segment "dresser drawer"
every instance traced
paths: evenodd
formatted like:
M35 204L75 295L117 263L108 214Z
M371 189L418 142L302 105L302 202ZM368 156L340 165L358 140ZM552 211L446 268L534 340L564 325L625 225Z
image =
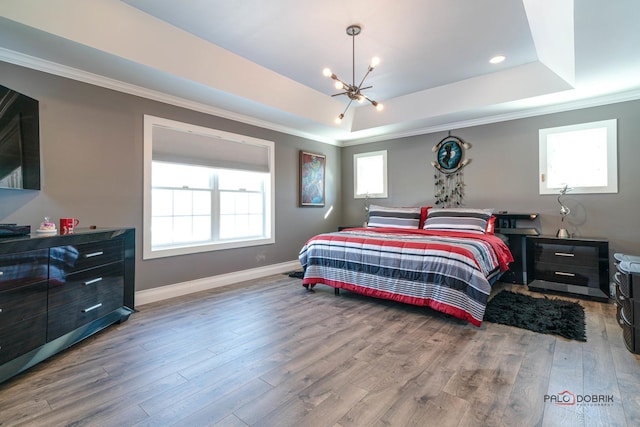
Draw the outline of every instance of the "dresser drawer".
M585 266L587 267L591 266L597 268L599 260L599 251L598 247L592 246L572 245L545 243L539 243L535 245L535 256L538 263L560 264L568 267L577 266L581 267Z
M64 277L69 274L102 265L123 260L124 256L123 242L122 239L112 239L114 240L99 241L74 245L53 247L50 251L50 280L54 281L59 280L64 281Z
M120 295L120 305L123 305L123 301L122 294L124 286L124 267L123 262L117 262L67 275L64 282L58 281L49 283L48 303L49 309L71 303L77 300L84 301L92 305L114 293Z
M85 299L78 299L57 307L49 308L48 320L47 341L55 339L73 330L101 317L106 315L122 306L123 296L124 292L123 287L118 287L109 292L102 295L93 295Z
M13 325L25 320L39 315L46 314L47 308L47 293L48 283L46 281L38 283L14 288L0 293L0 327L4 328L8 326Z
M49 249L42 249L40 250L34 250L5 255L0 255L0 291L9 289L13 287L18 287L47 280L48 276L48 259Z
M640 324L640 301L626 297L620 290L620 286L616 286L616 304L620 306L624 318L632 324Z
M615 287L615 299L614 301L617 306L622 307L624 302L624 301L628 299L629 298L625 296L620 289L619 283L618 285L616 282Z
M624 325L624 322L622 318L622 306L616 304L616 319L618 324L622 329Z
M621 293L625 295L628 298L633 298L640 299L640 276L633 274L625 273L618 270L614 275L614 281L619 288Z
M629 320L625 318L624 309L621 312L621 318L620 320L623 331L623 337L625 344L629 351L637 354L640 353L640 328L635 327L634 325L630 324Z
M18 356L45 344L46 340L47 316L45 313L14 325L5 327L4 324L0 331L0 365Z

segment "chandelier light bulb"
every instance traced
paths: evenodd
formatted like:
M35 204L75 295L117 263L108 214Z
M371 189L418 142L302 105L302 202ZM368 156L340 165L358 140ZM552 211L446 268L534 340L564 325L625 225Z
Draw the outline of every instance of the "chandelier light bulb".
M365 97L362 95L358 95L357 100L359 103L363 103L365 101Z
M338 90L340 90L345 89L344 85L340 81L336 81L334 85L334 87Z
M324 68L323 71L323 75L326 77L331 77L332 73L333 72L329 69L331 68Z
M384 105L381 103L376 103L375 107L377 111L382 111L384 109Z
M380 62L380 61L379 57L375 56L377 57L373 57L370 64L370 68L375 68Z
M341 123L343 118L344 118L344 114L340 114L335 120L336 125Z

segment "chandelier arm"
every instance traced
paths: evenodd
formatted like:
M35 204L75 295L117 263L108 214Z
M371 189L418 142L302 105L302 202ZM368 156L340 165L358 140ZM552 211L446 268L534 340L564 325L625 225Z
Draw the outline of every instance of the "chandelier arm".
M362 96L373 105L375 106L378 103L374 100L373 100L367 96L363 94L360 95Z
M360 90L362 85L367 77L373 69L370 67L368 67L367 71L361 81L359 85L357 86L358 90Z
M339 78L334 74L330 77L333 79L339 82L343 85L343 87L347 88L351 85L349 85Z
M344 113L345 115L350 106L353 101L353 99L350 99L349 102L344 110L342 114L343 117L344 115Z
M347 92L339 92L341 93L337 93L330 96L333 97L334 97L342 95L346 95L349 93Z

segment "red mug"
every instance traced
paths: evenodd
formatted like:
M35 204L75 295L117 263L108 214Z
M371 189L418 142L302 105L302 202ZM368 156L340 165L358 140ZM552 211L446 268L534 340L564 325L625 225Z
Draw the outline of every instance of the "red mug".
M74 233L74 231L75 227L79 224L79 220L75 218L61 218L60 221L60 234L70 234Z

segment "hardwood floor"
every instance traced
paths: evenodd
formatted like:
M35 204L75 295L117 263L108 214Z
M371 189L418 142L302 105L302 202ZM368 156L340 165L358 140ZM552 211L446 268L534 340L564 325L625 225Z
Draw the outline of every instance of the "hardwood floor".
M583 343L486 322L479 328L427 309L372 299L346 292L334 297L332 288L319 285L313 293L305 290L299 280L280 275L143 306L127 322L113 326L0 386L0 425L57 426L336 426L640 426L640 358L626 351L612 305L581 300L587 315L587 343ZM557 395L565 391L582 396L613 396L610 403L562 406L544 401L545 395Z

